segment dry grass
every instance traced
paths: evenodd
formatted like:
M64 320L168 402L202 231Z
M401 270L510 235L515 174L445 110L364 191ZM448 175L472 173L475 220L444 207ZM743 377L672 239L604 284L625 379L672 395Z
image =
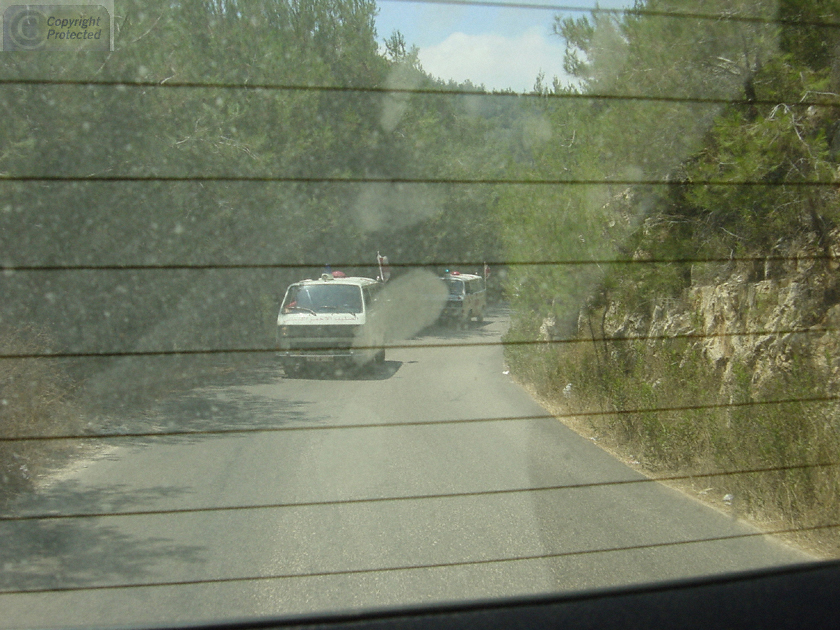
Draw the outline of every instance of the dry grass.
M0 353L13 357L0 359L0 438L5 438L0 444L0 504L30 486L40 473L57 457L78 445L63 441L49 442L32 440L27 438L59 435L78 432L82 421L70 401L71 384L56 360L40 358L26 358L24 356L48 352L51 346L50 339L44 333L31 329L2 329L0 333Z
M696 476L674 485L709 504L748 519L766 530L818 528L840 524L840 416L836 403L760 404L766 401L815 397L827 377L805 361L762 387L762 392L752 391L749 369L742 368L740 378L726 384L695 348L681 342L634 346L613 344L613 348L588 342L560 348L536 348L508 357L515 374L552 412L562 416L566 425L652 477ZM793 543L825 557L840 557L840 528L832 527L793 537ZM701 405L722 405L730 402L749 403L744 407L692 409L677 411L637 411Z

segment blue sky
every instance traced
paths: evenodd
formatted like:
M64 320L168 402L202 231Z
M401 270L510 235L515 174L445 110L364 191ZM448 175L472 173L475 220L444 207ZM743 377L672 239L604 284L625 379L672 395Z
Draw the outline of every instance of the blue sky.
M421 64L427 72L442 79L469 80L476 84L483 84L489 89L511 88L519 92L531 90L540 71L544 73L549 84L553 76L563 77L562 63L564 42L552 33L553 18L561 11L555 10L437 4L432 0L421 2L378 0L377 32L381 42L396 30L402 32L408 44L419 47ZM597 3L601 8L624 8L632 6L633 0L602 0ZM595 0L566 0L555 4L590 9L596 6ZM586 15L580 11L570 15ZM541 2L542 7L551 2Z

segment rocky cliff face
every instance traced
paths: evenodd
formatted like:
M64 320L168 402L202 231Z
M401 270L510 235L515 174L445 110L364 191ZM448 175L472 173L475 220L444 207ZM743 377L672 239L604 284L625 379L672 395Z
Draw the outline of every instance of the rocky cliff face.
M840 387L840 265L835 257L840 253L840 234L840 229L830 234L828 246L819 246L815 236L780 249L777 256L758 262L751 260L721 264L704 263L691 265L690 284L678 298L659 299L645 309L628 310L628 306L619 301L609 301L600 323L605 337L639 336L645 338L651 351L666 338L685 336L702 350L702 355L721 376L721 394L732 386L736 368L749 376L753 393L759 393L774 376L802 367L809 369L815 390L827 394L837 393ZM579 333L588 334L587 324L580 318Z

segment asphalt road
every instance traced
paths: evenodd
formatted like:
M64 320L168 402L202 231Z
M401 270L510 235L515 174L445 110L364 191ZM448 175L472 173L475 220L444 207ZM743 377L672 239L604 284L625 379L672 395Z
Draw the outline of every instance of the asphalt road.
M807 558L730 517L645 478L552 418L506 375L499 339L507 321L501 313L467 331L432 329L389 352L383 368L351 377L288 379L268 356L231 372L208 386L163 399L151 410L123 420L129 430L197 433L104 440L90 458L58 472L35 496L23 499L0 522L0 627L111 625L212 620L531 594L654 581L802 561Z

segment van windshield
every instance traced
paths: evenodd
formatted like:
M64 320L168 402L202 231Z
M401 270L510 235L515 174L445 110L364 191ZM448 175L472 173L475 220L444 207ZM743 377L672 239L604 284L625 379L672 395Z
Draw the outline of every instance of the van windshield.
M283 306L283 312L288 313L296 310L309 311L316 313L337 312L343 312L357 314L362 312L362 297L360 288L350 285L330 284L332 285L300 285L292 286L288 291Z
M463 281L457 280L447 280L448 289L450 295L458 296L464 294L465 290L465 286Z

